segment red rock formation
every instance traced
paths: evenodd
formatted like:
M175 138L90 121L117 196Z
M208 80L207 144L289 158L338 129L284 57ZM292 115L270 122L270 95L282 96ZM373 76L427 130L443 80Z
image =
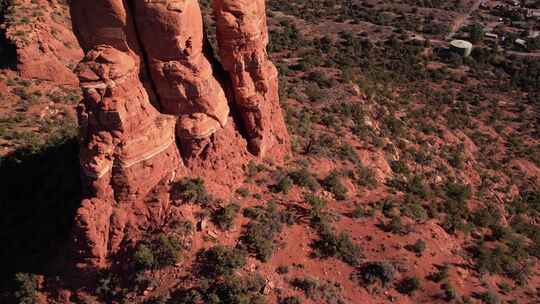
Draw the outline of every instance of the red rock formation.
M85 98L79 109L79 123L81 127L81 167L89 188L89 199L84 201L77 215L78 243L93 265L104 262L108 252L118 250L125 233L128 229L137 229L144 217L134 215L150 213L148 208L140 203L160 181L169 179L181 165L174 134L176 118L159 112L151 103L147 88L152 86L145 76L141 53L133 22L127 15L122 1L102 1L98 3L83 1L72 1L72 14L76 31L86 55L77 70ZM90 244L89 250L83 244Z
M266 17L265 0L214 0L214 14L217 21L217 35L219 46L219 54L224 67L229 73L233 83L236 104L242 118L252 152L258 154L264 154L266 150L274 146L287 144L288 138L279 103L278 86L278 73L275 67L269 59L266 50L269 40Z
M24 16L11 16L7 22L6 38L15 45L17 60L17 69L23 78L51 81L60 84L77 85L77 78L68 66L80 60L83 55L80 49L76 47L76 39L67 21L60 17L65 12L65 4L61 4L56 0L23 0L19 1L13 1L9 4L12 10ZM21 22L24 18L27 22ZM39 10L39 14L34 13Z
M203 54L203 26L201 12L197 1L168 1L156 2L140 1L135 4L135 18L140 37L144 48L152 80L155 84L156 92L163 112L179 116L178 125L178 136L189 146L189 139L198 139L207 138L226 125L229 112L229 108L223 89L214 77L209 61Z
M270 157L282 158L289 146L277 94L277 72L265 52L268 39L265 17L264 1L248 2L216 1L215 6L218 19L218 36L222 61L232 80L233 88L226 88L215 78L213 69L203 50L204 38L201 12L196 0L174 1L138 1L102 0L97 1L73 0L70 4L75 32L86 55L76 70L84 93L84 99L79 108L79 121L81 128L81 166L89 195L78 212L76 224L76 240L81 254L91 265L103 265L111 254L117 252L123 242L136 239L141 230L160 223L169 211L170 201L166 186L176 177L191 173L208 178L226 188L240 178L241 167L249 158L246 141L241 134L245 134L254 154L262 157L265 151L271 151ZM238 126L230 114L229 103L233 104L243 122ZM226 93L234 90L236 103L229 102Z

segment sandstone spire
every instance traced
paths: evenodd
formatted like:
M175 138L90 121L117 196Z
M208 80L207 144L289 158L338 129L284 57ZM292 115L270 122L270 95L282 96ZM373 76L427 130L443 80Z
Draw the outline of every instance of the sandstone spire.
M81 165L87 193L76 219L76 239L80 253L93 265L103 265L109 255L118 250L121 242L136 236L141 229L162 221L170 205L168 195L163 195L149 203L148 197L166 191L168 183L176 177L196 172L205 172L221 167L226 169L239 164L246 146L240 142L244 133L251 152L257 156L282 157L288 146L288 138L279 105L277 90L277 71L269 59L265 49L268 42L264 1L214 1L218 30L219 54L224 67L232 81L232 88L226 88L228 81L218 81L209 59L203 53L204 38L201 12L197 0L128 1L116 0L72 0L70 4L74 30L86 55L76 70L85 96L79 107L79 121L81 132ZM235 96L227 98L225 93L232 90ZM239 112L231 116L231 109ZM233 116L242 117L237 122Z
M266 16L265 0L214 0L214 14L217 21L217 35L219 46L219 54L224 67L232 80L236 103L245 127L252 152L258 154L264 154L265 150L274 145L286 142L288 137L286 133L279 103L278 88L278 72L268 57L266 50L269 41Z

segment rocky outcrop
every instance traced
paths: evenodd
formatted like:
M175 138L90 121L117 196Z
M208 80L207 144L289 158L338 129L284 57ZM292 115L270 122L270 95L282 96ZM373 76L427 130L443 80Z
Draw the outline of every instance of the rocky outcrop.
M17 70L23 78L50 81L60 85L77 85L77 78L70 68L74 64L80 60L83 56L81 49L77 47L77 40L72 31L65 2L56 0L22 0L18 1L10 1L5 13L5 18L3 26L6 30L7 42L13 45L13 51L16 53L13 60ZM5 57L10 54L1 54ZM8 68L13 64L9 63Z
M241 166L252 157L282 158L288 149L288 139L277 95L277 71L268 58L265 49L268 42L264 1L214 1L215 12L218 22L219 55L228 75L215 75L221 68L213 69L216 60L207 57L200 9L197 0L170 1L72 0L70 4L74 30L85 53L85 57L76 69L85 97L78 110L81 135L80 160L87 192L76 219L76 245L86 264L101 265L127 241L134 239L146 228L158 225L169 214L170 201L166 186L176 178L190 174L206 177L226 188L240 178ZM253 155L247 152L248 145Z
M152 104L148 92L152 84L145 75L142 57L134 27L127 18L121 20L123 6L104 6L96 7L91 3L76 2L72 3L74 24L86 55L76 70L85 96L78 110L81 133L81 145L80 160L89 199L84 200L77 216L77 242L81 255L88 258L87 262L96 265L103 264L108 254L118 250L124 236L132 229L135 233L142 224L149 211L146 205L140 204L155 186L164 180L170 179L180 167L181 161L175 142L176 117L160 113ZM94 11L104 19L85 18L85 13ZM106 30L99 30L101 25Z
M143 45L149 70L162 111L179 117L178 122L177 135L182 141L182 146L189 146L192 140L199 140L207 138L225 126L229 113L229 109L223 89L215 78L209 60L203 55L203 26L201 12L197 1L138 1L135 5L136 26Z
M270 147L287 143L288 137L279 103L278 86L278 74L277 70L268 57L266 50L269 40L267 26L265 0L214 0L214 13L217 23L217 36L219 47L219 55L224 68L229 74L232 81L237 109L240 113L252 152L263 155Z

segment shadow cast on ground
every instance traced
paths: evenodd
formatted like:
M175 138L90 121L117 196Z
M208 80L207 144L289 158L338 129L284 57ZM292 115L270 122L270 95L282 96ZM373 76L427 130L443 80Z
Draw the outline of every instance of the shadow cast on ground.
M21 149L0 159L0 239L2 243L0 247L0 289L6 288L8 283L17 272L27 272L41 274L54 274L60 272L63 266L59 265L55 266L55 260L62 256L66 256L70 233L76 210L80 204L81 188L79 175L78 146L76 140L71 139L45 147L37 152L26 149Z

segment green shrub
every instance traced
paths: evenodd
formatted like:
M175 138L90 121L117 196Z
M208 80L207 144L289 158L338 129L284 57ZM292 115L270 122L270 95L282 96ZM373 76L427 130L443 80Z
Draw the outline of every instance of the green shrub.
M185 202L207 204L210 198L206 190L204 182L201 178L186 178L174 183L172 186L172 193L174 197L184 200Z
M333 79L328 77L327 75L322 72L318 71L314 71L309 73L307 79L311 81L315 82L321 87L327 88L331 88L332 86Z
M265 304L266 302L265 298L261 293L267 283L260 275L256 274L245 277L231 276L224 280L211 289L208 298L214 300L214 299L219 300L211 303L236 303L241 304L245 303L254 304Z
M259 173L265 170L266 168L264 165L258 164L252 160L248 163L248 164L245 169L245 172L248 177L248 178L252 178L256 176Z
M182 246L179 240L172 236L167 236L164 234L160 234L150 241L144 241L138 244L133 254L133 259L134 265L137 270L146 270L163 268L167 266L171 266L179 262L182 258L181 254Z
M394 266L391 263L382 261L384 262L368 262L363 264L356 270L354 274L357 279L362 283L366 285L371 285L378 282L384 287L390 284L394 281L396 270Z
M15 276L15 286L16 284L14 295L19 304L33 304L37 303L38 291L38 276L34 274L24 273L17 273Z
M411 201L406 199L403 204L402 209L401 211L403 215L407 216L417 221L425 221L428 217L428 213L424 207L419 203L415 201Z
M430 275L429 278L431 280L435 282L439 282L443 281L447 279L449 275L449 269L448 265L439 266L437 272Z
M289 269L288 266L282 265L276 268L276 272L279 274L285 274L289 273Z
M169 297L168 295L157 295L159 296L154 296L143 302L143 304L166 304L168 303L170 298ZM124 303L126 302L121 302Z
M522 191L518 197L513 201L511 205L510 210L513 214L528 214L533 217L536 217L540 215L540 190L529 190L525 191Z
M322 184L325 189L330 192L334 194L335 198L338 200L344 200L348 197L347 196L348 189L342 184L341 180L341 176L338 172L334 171L333 171L323 180Z
M268 225L261 223L250 223L247 228L246 232L242 238L243 243L246 244L249 251L254 253L259 260L266 262L272 256L275 250L275 245L273 239L268 238L266 234L268 232L273 233Z
M328 227L320 227L318 232L319 236L319 239L312 242L311 246L313 249L313 255L320 258L335 257L350 265L354 266L358 264L360 257L360 249L358 245L354 244L347 233L343 232L336 234Z
M449 232L453 233L458 230L465 231L470 230L471 226L467 221L471 216L467 201L470 197L470 187L459 183L447 183L445 186L445 193L446 199L443 204L444 209L440 211L446 211L447 215L443 223L443 228Z
M98 275L97 284L95 292L101 299L110 299L122 296L122 291L119 287L119 277L110 272L106 270L102 270Z
M458 297L455 289L451 283L450 282L446 282L446 283L441 284L441 288L443 291L443 297L446 301L450 301L454 300Z
M145 272L136 272L134 277L132 279L133 285L139 290L145 290L150 288L156 288L161 285L159 279L154 276L154 274Z
M402 280L397 284L396 288L400 293L404 294L411 295L421 287L421 283L419 279L416 277L407 277Z
M462 231L467 234L469 233L471 229L471 225L466 222L464 217L459 214L453 214L451 213L447 215L442 224L442 226L446 231L450 233L454 233L457 231ZM462 212L467 212L468 208L464 208ZM450 209L445 209L448 210Z
M499 210L496 206L492 205L487 206L479 209L474 212L472 218L474 224L480 227L488 227L493 226L498 224L502 217Z
M484 36L484 31L483 26L479 23L475 23L471 25L470 25L467 30L472 43L479 43L483 40Z
M222 230L226 231L232 229L234 225L234 221L240 209L240 206L234 203L232 203L224 207L221 207L214 212L212 219L215 224Z
M246 257L247 255L245 251L235 248L226 247L226 246L217 245L215 246L200 252L197 257L197 261L200 266L201 275L205 277L214 278L221 276L227 276L232 275L235 270L244 266L246 262Z
M302 169L295 171L293 171L289 172L289 176L296 185L303 187L307 187L312 190L317 190L320 186L317 180L307 168L302 168Z
M175 264L181 260L180 250L181 252L182 248L180 243L174 236L167 236L163 234L160 234L157 239L154 243L154 255L157 263L157 267L161 267L170 266Z
M345 160L356 161L358 158L356 151L351 145L345 143L338 148L338 155L341 159Z
M311 225L315 227L326 224L329 219L328 213L325 211L327 204L325 200L315 195L309 193L304 196L306 201L310 206L310 215Z
M305 293L308 298L318 298L317 294L319 286L320 286L320 281L317 279L309 277L305 277L303 278L296 278L290 283L295 287L296 287L300 289Z
M530 223L528 219L520 215L517 215L512 219L511 224L512 227L516 232L528 237L530 240L530 245L528 248L528 253L532 256L536 256L534 257L540 258L540 226ZM505 239L515 239L512 233L508 233L505 237Z
M509 283L505 282L502 282L497 284L497 285L499 288L500 292L506 295L512 292L513 288Z
M326 95L322 89L315 83L308 83L306 87L304 92L310 101L315 102L319 102L326 98Z
M396 137L402 136L404 134L405 130L405 126L403 122L399 119L395 117L392 115L388 115L384 117L382 127L385 129L383 129L386 133ZM406 173L404 172L395 172L398 173ZM408 173L408 168L407 171Z
M365 217L370 217L374 215L375 214L375 210L371 207L366 207L362 205L357 205L353 211L352 210L351 217L352 217L357 219Z
M265 208L260 206L244 209L244 215L252 220L245 226L245 229L241 237L242 245L246 246L248 251L255 254L257 258L262 261L266 261L271 257L275 250L274 238L281 232L283 224L287 221L287 217L282 213L277 210L277 206L273 202L269 202Z
M287 194L293 186L294 184L292 179L288 176L283 176L279 181L273 188L273 190L274 192Z
M168 226L174 231L175 235L177 235L181 238L185 238L192 235L194 229L194 225L191 221L186 219L177 218L170 221Z
M426 244L423 240L419 239L414 244L406 246L406 249L413 252L417 254L417 256L422 256L422 254L426 248Z
M510 239L496 244L494 248L483 245L472 248L472 253L476 263L476 268L479 272L483 273L498 274L505 275L519 283L526 283L530 275L530 263L526 248L526 241L521 237L515 236Z
M366 187L370 189L371 189L375 188L378 184L378 182L375 176L375 173L371 168L358 164L354 173L354 178L357 185L362 187Z
M133 258L134 260L135 268L139 270L144 270L153 268L155 264L155 259L154 254L151 248L147 245L143 243L137 247L137 248L134 253Z
M263 304L267 303L265 297L261 293L265 285L265 281L259 274L242 277L235 275L230 275L218 280L210 280L206 279L199 281L199 285L195 287L187 289L182 289L175 291L169 303L182 304L197 304L201 303L216 304L224 303L239 304Z
M457 182L450 182L446 184L444 188L445 194L449 199L459 202L464 202L468 200L471 196L471 190L470 186Z
M403 174L407 175L411 172L410 171L407 165L404 161L392 161L390 164L392 171L397 174Z
M425 184L423 176L419 175L414 175L413 177L408 179L408 182L404 185L404 189L403 190L408 193L407 194L409 197L412 196L420 197L421 199L425 199L429 196L429 191Z
M382 229L386 232L389 232L394 234L398 234L405 235L409 233L411 228L407 225L403 224L400 216L399 215L395 215L386 223L382 225Z
M244 198L249 196L250 192L248 189L244 188L238 188L236 191L236 193L243 197L244 197Z
M334 152L336 148L337 140L333 135L328 134L324 133L324 134L310 136L304 148L304 153L312 155L331 157L335 156Z
M479 298L483 303L488 304L500 304L501 302L500 298L497 293L491 290L479 294Z
M333 284L329 282L322 281L316 278L308 277L304 277L302 278L296 278L291 281L291 285L302 290L307 297L317 303L321 303L321 301L328 303L343 303L340 295L341 289L338 284Z

